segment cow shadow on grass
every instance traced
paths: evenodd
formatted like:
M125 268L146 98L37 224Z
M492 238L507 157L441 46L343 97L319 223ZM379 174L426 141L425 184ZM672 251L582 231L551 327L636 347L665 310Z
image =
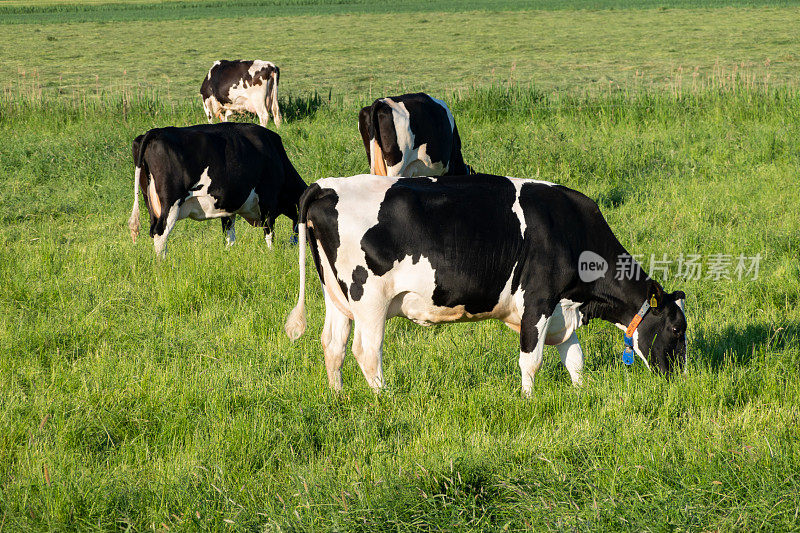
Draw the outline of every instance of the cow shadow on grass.
M314 93L297 97L290 95L280 100L280 107L283 118L288 121L293 121L308 118L313 118L319 109L330 102L330 94L326 100L320 94L315 91Z
M693 352L712 369L717 370L725 365L746 366L750 364L754 356L761 352L781 353L791 346L797 346L800 341L800 323L793 321L775 324L771 323L748 324L742 327L728 326L720 333L703 329L696 333L690 341L690 359Z

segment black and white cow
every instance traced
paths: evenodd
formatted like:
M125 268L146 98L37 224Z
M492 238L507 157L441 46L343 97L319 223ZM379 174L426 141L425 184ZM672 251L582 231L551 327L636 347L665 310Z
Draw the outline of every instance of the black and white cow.
M456 175L468 174L472 171L464 162L461 151L461 142L452 113L444 102L422 92L378 99L370 106L362 108L359 114L359 128L370 165L370 173L374 175L411 177L415 176Z
M428 178L389 178L366 175L323 179L311 185L300 200L300 290L298 303L287 319L285 331L293 341L305 331L305 244L307 239L323 286L326 310L322 341L330 386L341 389L341 368L352 320L355 324L352 350L370 386L383 388L382 347L386 319L400 315L421 324L498 319L520 334L520 363L523 393L530 396L534 377L540 367L545 344L556 345L575 385L580 383L584 357L574 330L596 317L625 328L635 322L625 341L646 364L668 374L684 365L686 346L682 291L667 294L655 280L650 279L617 240L594 201L576 191L546 182L478 174L472 176ZM629 273L625 270L618 258L630 258ZM643 310L641 324L633 319Z
M232 114L249 112L257 115L262 126L266 127L269 120L269 110L271 109L276 126L280 126L282 119L278 102L278 89L280 70L276 65L268 61L247 61L237 60L233 61L221 60L213 64L202 84L200 91L203 103L203 107L209 122L212 123L215 116L225 122Z
M297 223L299 198L307 187L289 160L279 134L255 124L239 123L222 123L211 125L157 128L137 137L133 143L133 156L135 165L133 210L128 224L134 243L139 232L138 194L141 187L150 215L150 234L153 238L156 255L165 256L167 238L177 221L186 218L198 220L220 218L229 245L235 240L234 225L236 215L240 215L251 224L263 228L268 246L272 247L272 227L277 216L283 214Z

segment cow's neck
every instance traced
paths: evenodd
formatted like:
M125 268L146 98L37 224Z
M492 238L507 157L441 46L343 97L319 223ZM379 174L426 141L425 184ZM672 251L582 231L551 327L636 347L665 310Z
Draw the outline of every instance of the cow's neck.
M634 274L633 279L616 280L613 267L610 271L610 279L595 284L591 296L581 310L583 314L585 323L594 318L599 318L615 324L627 326L639 310L644 302L660 288L657 282L649 278L642 268L638 268L638 279Z

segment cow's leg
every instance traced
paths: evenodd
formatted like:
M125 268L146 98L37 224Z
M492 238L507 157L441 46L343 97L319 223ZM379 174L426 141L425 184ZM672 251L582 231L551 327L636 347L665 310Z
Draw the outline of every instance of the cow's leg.
M226 245L229 246L233 245L235 241L235 215L225 217L221 217L222 230L225 234Z
M151 228L151 234L154 240L154 248L156 255L163 259L166 254L166 244L168 237L179 217L180 205L180 201L176 201L167 212L162 213L160 217L156 219Z
M385 310L376 309L368 312L363 311L355 315L355 329L353 345L353 352L368 384L375 392L379 392L384 386L382 367L382 347L386 318Z
M529 398L532 394L532 389L535 375L541 366L542 362L546 333L550 317L543 312L537 312L537 309L552 309L554 306L532 306L526 305L522 317L520 329L520 355L519 362L522 378L522 394Z
M341 369L345 354L345 350L351 327L351 321L334 303L328 296L327 292L323 289L326 309L325 316L325 321L321 337L322 344L325 356L325 364L330 387L338 391L342 389L342 382Z
M264 223L264 236L268 249L273 249L274 225L274 220L267 219Z
M233 115L234 114L232 110L226 110L223 115L222 113L220 116L221 121L226 122L228 121L229 117Z
M209 123L213 123L213 116L212 105L210 101L210 97L209 99L204 99L203 102L203 108L206 115Z
M582 350L575 332L573 332L567 340L557 346L562 362L569 372L574 385L578 386L582 384L582 371L584 362L584 358Z
M269 120L269 113L267 109L267 105L262 101L257 110L257 115L259 119L259 122L261 126L266 128L268 124Z
M289 242L292 245L298 245L298 214L294 213L287 215L292 221L292 230L293 232Z

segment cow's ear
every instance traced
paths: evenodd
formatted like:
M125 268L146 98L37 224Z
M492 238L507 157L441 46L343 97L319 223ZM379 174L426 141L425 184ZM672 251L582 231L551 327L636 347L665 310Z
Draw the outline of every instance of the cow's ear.
M665 303L665 295L662 287L658 283L654 283L651 295L650 294L649 300L650 306L653 311L657 313L660 313Z
M686 298L686 294L682 291L678 290L679 291L674 291L673 293L669 294L669 298L674 301L683 300L687 299Z

